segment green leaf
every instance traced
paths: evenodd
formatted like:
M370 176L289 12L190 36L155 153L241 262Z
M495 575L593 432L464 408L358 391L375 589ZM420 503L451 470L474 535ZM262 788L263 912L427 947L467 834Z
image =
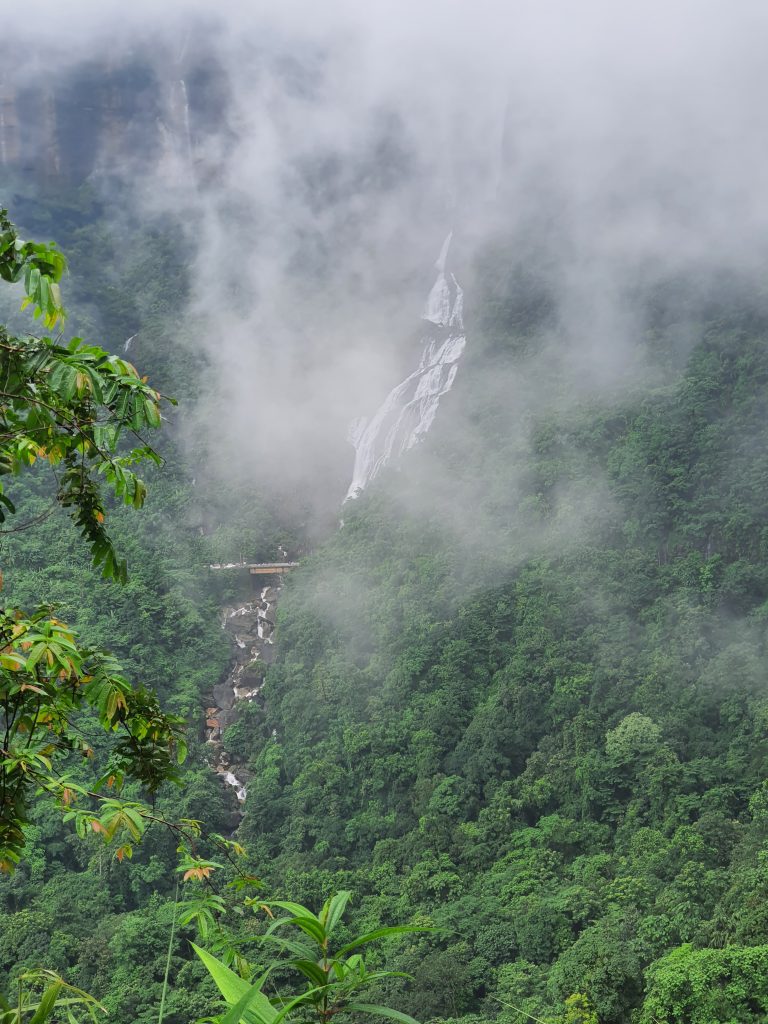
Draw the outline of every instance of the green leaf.
M261 991L261 983L251 985L235 1005L231 1007L221 1020L219 1024L240 1024L240 1020L250 1020L254 1015L259 1024L272 1024L279 1015L266 996Z
M435 930L433 927L410 926L392 926L390 927L382 927L357 938L337 951L337 956L340 957L362 945L390 935L424 932L431 932Z
M326 931L313 915L311 917L303 916L290 919L290 923L299 928L315 940L318 944L322 944L326 938Z
M252 1013L260 1024L272 1024L278 1014L257 986L251 985L205 950L192 943L192 947L203 963L226 1001L233 1006L227 1017L242 1003L246 1010L241 1009L233 1024L239 1024L241 1017L247 1020ZM258 1009L254 1008L251 999L255 1001ZM255 999L258 994L261 1000Z
M319 924L319 918L305 907L299 904L287 901L270 901L266 906L276 906L287 911L295 917L307 917L312 919Z
M261 942L270 941L279 944L285 951L289 952L302 959L311 959L316 951L311 947L298 941L274 934L266 933L261 938Z
M327 934L330 936L336 925L343 915L347 905L352 895L351 891L339 891L329 902L322 916Z
M328 983L328 976L315 961L304 959L297 959L290 962L294 967L308 978L314 985L326 987Z
M54 1011L57 999L64 983L58 980L50 986L43 994L35 1012L28 1024L42 1024Z
M370 1014L388 1018L398 1022L398 1024L419 1024L419 1022L409 1015L391 1008L370 1004L355 1003L346 1005L345 1010L352 1012L357 1012Z

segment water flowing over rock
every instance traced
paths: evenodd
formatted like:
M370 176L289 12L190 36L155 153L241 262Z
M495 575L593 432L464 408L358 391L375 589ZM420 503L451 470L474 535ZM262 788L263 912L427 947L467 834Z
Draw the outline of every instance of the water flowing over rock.
M236 797L240 803L244 803L247 795L246 786L235 776L233 772L227 770L221 772L225 783L235 789Z
M176 119L179 124L185 156L191 161L192 157L192 138L189 102L186 84L183 78L174 83L173 98L173 105L175 109Z
M214 748L213 767L224 783L232 787L241 806L245 803L247 792L247 773L243 766L231 763L228 755L222 746L222 732L237 719L237 704L243 701L252 702L258 699L262 688L266 666L272 661L274 654L272 634L275 628L276 608L281 588L277 585L266 585L261 587L257 598L237 607L223 609L222 627L230 634L233 644L233 660L227 675L214 687L212 704L205 710L205 732L207 742Z
M424 325L421 356L417 369L392 389L371 419L359 418L351 424L348 437L356 452L353 476L345 501L356 498L387 464L395 460L419 442L432 426L441 397L451 389L466 342L463 319L463 292L454 275L446 269L452 236L449 232L436 263L437 277L428 297L422 317Z

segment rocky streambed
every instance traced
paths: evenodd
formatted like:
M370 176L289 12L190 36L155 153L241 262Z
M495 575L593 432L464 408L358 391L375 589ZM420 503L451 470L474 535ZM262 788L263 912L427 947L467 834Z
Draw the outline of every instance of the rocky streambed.
M267 667L274 658L273 637L277 604L281 586L272 584L261 587L257 597L241 605L223 609L222 626L232 637L233 658L227 675L214 687L212 703L205 710L205 738L211 749L211 764L224 783L231 786L241 807L245 802L247 794L247 772L244 766L233 761L223 747L222 736L227 727L236 722L238 705L244 701L252 702L259 699Z

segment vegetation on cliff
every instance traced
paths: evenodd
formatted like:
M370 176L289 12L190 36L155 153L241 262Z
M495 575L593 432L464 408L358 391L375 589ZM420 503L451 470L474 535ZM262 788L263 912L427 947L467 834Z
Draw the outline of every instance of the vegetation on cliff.
M540 1020L587 1024L759 1021L768 1012L765 844L768 840L768 784L766 780L767 452L768 310L757 288L694 292L684 283L644 297L646 317L636 350L641 365L602 393L578 385L572 366L547 359L555 327L543 283L521 277L508 251L481 253L466 362L426 444L343 514L346 522L289 577L279 608L278 653L259 702L248 705L228 740L249 757L252 780L238 839L246 849L245 868L281 897L318 907L332 891L354 892L352 927L358 934L401 923L435 929L386 939L370 965L409 976L373 978L375 999L421 1019ZM229 584L207 577L204 561L223 551L225 533L196 517L201 486L179 465L154 487L155 499L135 526L117 509L112 530L134 571L123 591L90 582L89 567L62 536L55 516L3 546L15 603L28 604L45 592L192 723L228 659L215 608ZM103 1001L118 1022L156 1021L166 973L167 939L175 914L175 845L166 833L150 828L130 863L116 864L96 836L77 842L43 809L29 830L26 862L0 886L0 972L46 966ZM237 825L230 796L207 768L194 734L185 788L159 792L156 807L167 817L199 818L223 834ZM180 1024L213 1011L217 995L187 940L194 938L194 914L178 924L169 964L165 1020ZM224 896L211 912L209 939L223 958L268 930L265 916L237 914L243 900ZM191 377L181 349L153 346L161 380ZM265 501L250 556L270 555L279 529ZM168 236L161 231L144 248L146 277L161 277ZM168 331L173 312L160 306L138 314L150 341ZM246 516L252 496L234 487L226 499L235 518ZM33 479L19 504L42 510L47 492ZM128 300L117 285L110 301L119 308ZM184 269L170 260L167 272L184 280Z

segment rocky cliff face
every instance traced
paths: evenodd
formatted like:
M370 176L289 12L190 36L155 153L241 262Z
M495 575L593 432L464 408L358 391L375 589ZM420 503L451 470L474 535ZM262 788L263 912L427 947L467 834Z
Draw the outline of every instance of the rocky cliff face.
M32 78L22 78L15 62L6 56L10 42L0 49L0 68L6 68L4 76L0 73L0 172L18 172L40 181L77 185L95 176L123 175L128 179L149 172L168 180L203 179L210 176L211 139L226 132L227 86L224 72L207 53L189 46L181 58L147 46L139 56L130 55L40 71Z

